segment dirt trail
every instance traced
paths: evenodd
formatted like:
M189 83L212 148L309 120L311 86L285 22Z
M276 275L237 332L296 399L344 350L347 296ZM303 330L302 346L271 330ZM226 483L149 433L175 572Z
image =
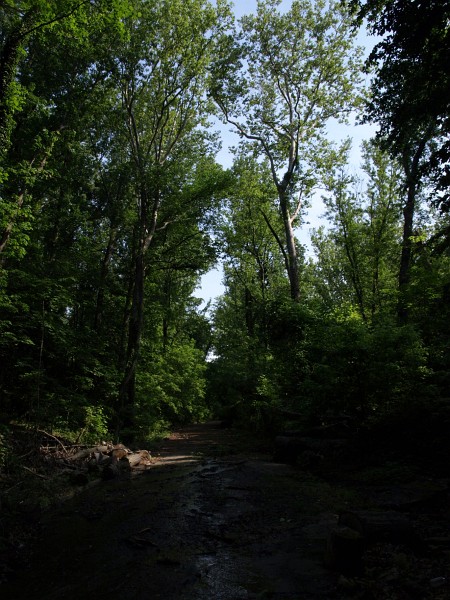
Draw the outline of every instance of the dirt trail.
M58 600L102 599L119 597L123 600L165 599L174 600L226 600L255 599L296 600L331 599L335 597L336 575L323 568L322 561L328 529L337 521L333 509L340 500L338 491L298 470L272 461L269 456L244 446L238 434L220 429L215 422L182 429L164 442L158 461L144 473L131 479L99 483L43 516L34 554L27 564L20 565L14 579L0 587L1 600L39 599Z

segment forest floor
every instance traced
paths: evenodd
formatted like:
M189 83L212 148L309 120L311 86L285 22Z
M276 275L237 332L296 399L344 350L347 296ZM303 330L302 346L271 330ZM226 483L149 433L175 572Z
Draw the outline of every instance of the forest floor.
M150 467L136 475L96 483L29 520L30 538L13 550L15 561L0 586L1 600L79 600L83 598L134 600L226 600L253 599L294 600L335 599L400 600L444 600L450 598L450 519L448 481L412 473L410 466L390 460L381 468L348 464L337 472L332 462L316 470L301 464L288 465L274 462L271 448L255 444L246 434L221 428L217 422L182 428L163 441ZM327 541L341 511L379 510L381 514L394 506L406 515L427 545L419 552L402 541L388 540L373 545L364 552L364 569L356 576L343 574L324 563Z

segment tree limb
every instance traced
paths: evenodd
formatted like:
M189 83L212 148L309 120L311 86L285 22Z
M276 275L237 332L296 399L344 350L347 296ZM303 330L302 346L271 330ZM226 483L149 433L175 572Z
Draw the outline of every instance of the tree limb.
M268 217L262 209L259 209L259 210L263 217L268 227L275 239L282 253L287 271L289 272L289 259L280 238L270 222L269 218Z

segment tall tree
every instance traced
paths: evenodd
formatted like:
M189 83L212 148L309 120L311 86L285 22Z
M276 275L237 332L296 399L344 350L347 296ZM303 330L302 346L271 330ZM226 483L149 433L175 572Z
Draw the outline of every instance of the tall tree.
M288 293L287 282L283 268L288 263L282 242L283 226L276 204L276 192L270 174L270 166L264 161L261 165L251 156L241 153L235 160L231 173L233 185L224 204L223 214L220 225L219 238L224 254L225 282L231 293L240 296L246 325L246 334L259 339L260 345L267 346L268 304L278 295Z
M129 150L132 160L135 184L136 208L136 237L135 241L132 292L125 367L120 393L120 402L126 413L133 409L135 394L135 377L144 323L144 290L147 267L146 256L158 229L164 229L169 223L160 221L160 211L171 190L173 174L177 159L177 150L181 142L193 135L203 118L207 67L210 62L217 28L221 27L220 16L226 8L221 1L215 7L203 0L168 0L164 2L139 3L126 23L130 36L117 62L117 73Z
M450 44L448 23L450 16L450 2L446 0L432 0L425 2L418 0L356 0L352 2L359 24L365 16L371 33L383 36L370 55L368 61L368 67L377 69L372 84L372 94L367 107L367 119L380 124L379 137L392 154L400 160L404 170L405 190L402 252L399 271L399 290L398 319L403 323L407 321L409 311L407 297L411 279L414 222L421 191L427 186L427 192L443 209L448 210L450 203L449 185L450 181L450 145L448 138L450 123L450 103L448 91L450 86Z
M450 0L352 0L359 24L366 17L370 32L383 37L373 50L368 60L368 67L376 67L376 74L372 82L372 97L368 106L368 117L380 124L380 134L394 153L401 156L411 136L421 139L425 137L430 150L422 169L433 177L437 194L434 199L446 209L450 207L450 170L449 166L450 148L448 133L450 126L450 103L448 91L450 87L450 34L448 26L450 15Z
M215 362L208 367L211 383L210 395L217 405L222 405L223 417L233 416L249 420L259 427L277 401L276 389L282 376L279 369L280 363L275 363L272 342L276 308L289 300L289 281L286 275L283 241L283 224L278 210L276 189L271 178L270 167L267 161L260 162L244 150L235 159L231 172L232 182L223 207L218 236L223 253L223 259L225 292L217 304L214 320L214 336ZM283 360L290 361L285 354Z
M327 182L329 194L323 198L327 209L326 215L331 224L331 230L326 233L322 230L313 234L313 243L318 253L318 260L314 267L322 297L327 300L328 308L345 303L356 306L363 321L371 325L380 313L390 314L393 302L397 295L396 284L396 270L399 264L400 218L401 192L399 184L401 177L401 167L373 142L364 142L363 147L363 162L362 167L366 180L358 180L348 175L343 168L331 169Z
M59 0L44 1L12 0L1 3L0 12L2 26L0 37L0 204L2 211L0 221L0 255L4 253L16 226L20 224L22 214L26 214L28 207L26 199L36 178L41 177L61 130L68 127L71 111L62 114L60 104L67 105L63 98L76 98L80 107L76 109L76 101L71 106L79 116L85 104L84 99L89 96L89 86L94 86L96 77L105 65L105 48L114 45L128 0L102 0L95 4L85 0L66 2ZM23 148L18 140L31 120L35 128L28 132L31 137ZM59 47L60 52L55 52L48 44L50 40ZM46 44L48 53L45 60L40 53Z
M320 0L294 0L289 10L283 14L279 9L280 0L259 0L256 15L242 17L239 34L234 32L222 39L222 50L213 68L212 94L220 109L224 121L233 125L242 138L252 145L256 154L264 156L269 163L284 227L284 251L286 255L291 297L296 301L300 300L299 256L294 231L299 215L316 181L321 159L328 152L324 129L331 118L342 119L356 105L355 86L358 80L358 51L353 48L354 33L351 29L349 17L340 2Z

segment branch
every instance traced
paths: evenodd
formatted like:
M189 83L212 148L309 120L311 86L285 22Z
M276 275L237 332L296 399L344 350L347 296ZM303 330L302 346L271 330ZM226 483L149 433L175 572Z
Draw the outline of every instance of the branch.
M24 32L23 35L25 37L38 30L54 23L62 20L70 16L76 12L84 5L91 4L91 0L84 0L73 7L69 12L62 14L56 16L48 21L39 24Z
M274 159L269 147L266 141L262 136L248 133L244 128L239 122L234 120L228 116L228 112L222 102L216 98L215 100L221 109L224 115L227 122L235 127L241 135L247 139L256 141L260 143L263 147L270 164L271 171L274 182L278 189L280 186L276 170Z
M43 479L47 480L50 478L46 476L41 474L34 471L30 468L26 466L22 465L22 469L23 469L29 472L35 476Z
M276 241L282 253L285 263L287 271L289 272L289 259L282 243L277 233L271 224L269 219L268 217L262 209L259 209L259 210L263 217L265 221Z
M40 433L41 433L54 440L60 445L66 454L67 454L67 450L63 443L56 437L53 435L43 430L39 429L36 430Z
M290 220L291 226L295 220L299 214L299 213L301 209L302 201L301 203L303 189L302 191L302 188L299 192L298 196L297 205L292 216L291 215Z

